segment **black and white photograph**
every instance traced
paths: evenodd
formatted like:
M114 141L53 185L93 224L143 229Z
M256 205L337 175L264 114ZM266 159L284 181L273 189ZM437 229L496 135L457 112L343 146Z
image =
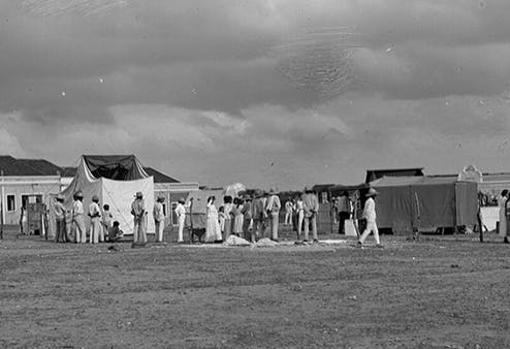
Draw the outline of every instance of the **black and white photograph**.
M0 0L0 348L120 349L125 348L363 348L478 349L510 349L510 0Z

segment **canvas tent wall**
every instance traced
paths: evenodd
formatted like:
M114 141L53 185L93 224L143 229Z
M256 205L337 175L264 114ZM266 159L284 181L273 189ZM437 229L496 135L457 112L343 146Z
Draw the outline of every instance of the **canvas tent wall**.
M395 233L411 231L413 227L422 230L428 230L441 227L475 226L478 206L477 195L477 184L472 182L465 182L450 178L416 177L384 177L370 183L379 193L376 207L378 224L379 228L391 228Z
M73 199L73 194L80 189L84 195L84 209L87 214L93 194L100 198L100 205L109 204L114 220L119 221L121 228L127 236L133 233L133 218L131 214L131 205L136 192L142 191L148 213L148 233L154 233L154 222L152 218L152 213L154 201L154 186L153 177L148 175L139 161L134 155L120 156L91 156L83 155L81 159L75 176L70 184L62 193L65 198L65 206L71 208ZM89 219L86 219L88 229Z

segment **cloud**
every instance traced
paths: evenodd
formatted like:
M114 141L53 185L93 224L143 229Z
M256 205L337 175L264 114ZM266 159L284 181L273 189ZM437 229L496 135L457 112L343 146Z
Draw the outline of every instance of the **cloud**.
M0 98L2 150L29 156L45 157L60 164L71 164L83 153L136 153L143 161L183 179L196 179L212 185L241 180L257 185L299 186L316 182L357 182L366 167L377 167L426 165L440 172L453 170L477 159L483 167L502 167L499 157L506 154L506 134L510 131L508 97L510 76L508 2L405 0L318 1L294 0L240 1L152 1L148 4L133 0L112 0L40 1L26 0L19 3L2 2L0 14Z
M480 95L485 96L496 95L508 90L510 78L510 68L505 62L505 57L510 57L510 46L506 44L491 44L478 46L434 47L410 46L404 48L396 48L389 54L382 50L376 51L365 49L356 50L355 59L361 80L365 83L366 90L379 91L389 98L402 99L414 99L438 97L454 95Z

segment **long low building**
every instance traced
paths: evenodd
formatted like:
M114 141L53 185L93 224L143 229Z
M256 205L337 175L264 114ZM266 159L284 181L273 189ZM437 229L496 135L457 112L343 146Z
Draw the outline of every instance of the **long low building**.
M61 168L48 161L41 159L17 159L11 156L0 156L0 166L1 218L4 224L11 225L19 225L21 221L23 209L26 209L28 203L47 204L50 196L61 192Z

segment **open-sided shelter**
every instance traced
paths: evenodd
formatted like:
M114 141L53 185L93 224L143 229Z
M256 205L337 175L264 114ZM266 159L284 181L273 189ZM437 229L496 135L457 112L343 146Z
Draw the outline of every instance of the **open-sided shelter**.
M133 234L133 218L131 214L131 205L137 192L142 192L148 214L148 233L154 233L154 222L152 218L152 213L154 202L154 182L153 177L149 176L138 159L133 155L111 155L107 156L97 155L83 155L71 184L62 192L65 198L66 207L71 207L74 193L81 190L84 195L84 209L87 214L93 194L100 198L100 206L108 204L114 220L119 221L121 229L128 235ZM87 224L91 223L86 219Z
M448 227L454 228L460 226L473 226L477 223L476 219L478 207L477 184L472 182L464 181L459 181L455 178L421 177L384 177L370 183L378 192L376 208L378 227L383 228L390 228L395 232L408 232L415 228L421 230L427 230Z

